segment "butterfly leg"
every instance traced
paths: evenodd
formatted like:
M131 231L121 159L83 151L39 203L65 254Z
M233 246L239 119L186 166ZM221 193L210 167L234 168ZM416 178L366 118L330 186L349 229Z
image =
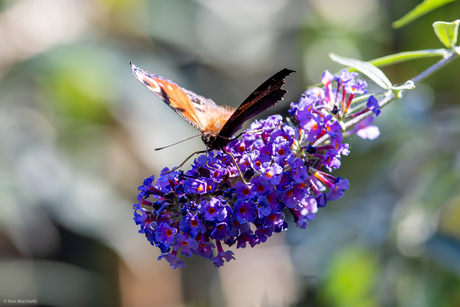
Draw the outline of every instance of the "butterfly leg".
M223 147L222 146L222 150L227 154L230 156L238 171L241 179L244 184L249 188L249 186L244 177L242 172L239 167L238 164L235 159L233 155Z
M165 173L169 173L174 171L182 167L190 158L196 154L206 153L208 152L204 150L202 151L197 151L188 156L180 165L175 167L167 172Z
M235 137L229 140L231 141L228 142L231 142L235 140L236 139L237 139L245 133L255 133L262 132L265 130L263 129L260 129L256 130L246 131L239 134Z
M208 147L206 150L206 157L205 162L206 160L206 166L210 169L217 169L211 166L207 163L208 151Z
M257 130L252 130L243 132L242 134L245 133L255 133L262 132L265 130L263 129L259 129Z

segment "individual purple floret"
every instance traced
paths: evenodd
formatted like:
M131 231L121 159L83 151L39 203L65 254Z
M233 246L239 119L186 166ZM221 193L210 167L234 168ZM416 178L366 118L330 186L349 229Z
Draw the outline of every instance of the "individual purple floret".
M371 95L366 104L352 113L348 112L355 96L365 94L367 85L364 81L356 80L357 74L343 70L336 76L326 71L321 78L324 87L310 89L303 93L298 103L292 103L289 110L290 120L288 124L278 115L253 122L248 130L224 148L235 157L247 183L241 180L238 170L229 155L221 151L210 152L197 158L189 171L176 171L168 173L169 169L165 168L155 182L153 176L147 178L139 188L138 203L134 205L134 220L151 243L159 248L162 254L159 259L165 258L173 268L183 267L185 263L178 258L181 254L189 257L194 254L211 260L217 268L234 258L232 251L224 249L224 245L239 248L252 247L266 241L271 236L288 228L286 217L290 214L298 227L305 228L310 220L315 219L319 209L325 207L328 201L334 201L342 197L349 186L348 180L329 174L341 166L341 156L349 154L349 145L343 142L343 121L370 110L376 115L380 115L379 102ZM374 138L378 136L378 128L370 125L372 117L357 124L348 134L355 133L364 138ZM315 143L326 136L328 141Z

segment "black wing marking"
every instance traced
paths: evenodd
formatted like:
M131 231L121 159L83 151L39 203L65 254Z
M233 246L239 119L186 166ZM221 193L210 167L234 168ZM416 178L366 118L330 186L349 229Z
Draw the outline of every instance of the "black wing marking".
M295 71L285 68L274 75L267 80L252 93L245 100L232 115L218 134L223 138L230 138L240 129L245 121L255 116L261 112L275 105L279 100L283 99L287 91L281 88L285 83L285 77Z
M206 98L191 91L184 88L181 89L186 93L193 104L194 104L195 110L201 113L205 112L205 111L208 106L218 107L218 106L212 99Z

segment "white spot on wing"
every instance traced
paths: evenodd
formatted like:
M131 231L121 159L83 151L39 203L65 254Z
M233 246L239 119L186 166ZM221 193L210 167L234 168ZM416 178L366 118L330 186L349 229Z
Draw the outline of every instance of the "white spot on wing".
M158 82L157 82L153 79L150 80L151 82L154 86L153 88L152 86L152 90L157 91L155 92L160 92L160 88Z

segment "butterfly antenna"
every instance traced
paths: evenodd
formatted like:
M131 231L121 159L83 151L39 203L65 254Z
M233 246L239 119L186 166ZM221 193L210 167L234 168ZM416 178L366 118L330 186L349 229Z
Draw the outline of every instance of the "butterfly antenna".
M191 139L202 135L203 134L199 134L194 136L193 136L180 141L166 146L165 147L157 148L156 147L155 151L163 150L162 149L168 148L183 142Z

